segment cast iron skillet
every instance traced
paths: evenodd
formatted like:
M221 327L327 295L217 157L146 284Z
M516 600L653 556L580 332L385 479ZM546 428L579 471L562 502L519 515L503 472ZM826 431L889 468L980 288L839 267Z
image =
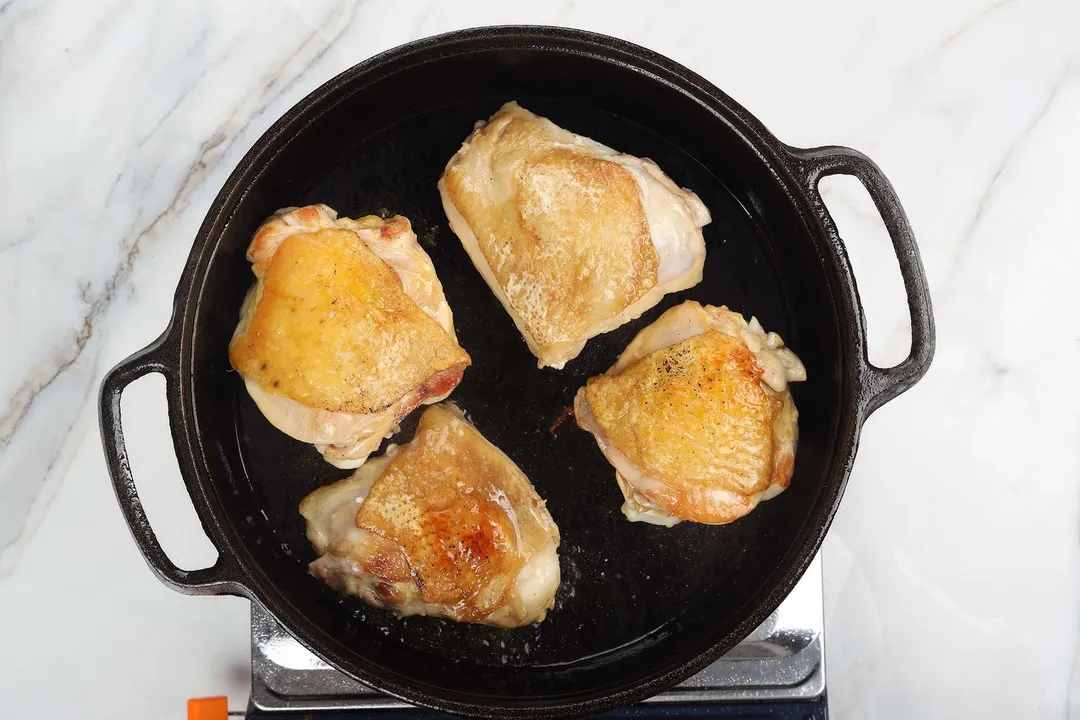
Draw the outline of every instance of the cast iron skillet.
M794 149L778 141L749 113L694 72L641 47L587 32L543 27L500 27L462 31L410 43L366 61L326 83L285 114L252 148L221 190L198 233L177 290L171 324L158 340L118 365L104 379L99 403L103 441L118 499L141 551L162 582L185 594L238 594L259 602L307 647L344 673L408 701L453 712L494 717L545 717L592 713L639 700L689 677L735 645L778 607L817 551L840 499L855 453L861 424L872 411L912 386L929 368L935 343L927 283L910 226L889 182L868 158L848 148ZM296 506L308 492L346 474L323 462L313 448L291 440L265 422L228 364L227 345L253 274L243 254L257 225L278 207L325 202L347 216L397 212L410 218L444 285L460 339L475 361L451 399L529 475L562 531L562 582L553 611L541 625L509 631L419 617L399 620L328 589L305 572L313 555ZM565 127L628 153L653 158L679 184L694 189L711 210L704 281L692 290L670 297L637 321L593 340L564 371L536 370L535 359L447 226L435 185L444 165L474 126L510 98ZM727 527L685 523L669 529L624 520L613 472L589 435L560 418L587 377L603 372L636 332L683 298L732 306L782 334L808 368L809 381L794 388L802 432L791 489ZM169 561L148 524L130 472L120 422L120 397L126 385L151 371L165 375L171 428L183 476L203 526L220 553L214 567L186 572ZM852 174L866 186L890 233L906 288L912 328L911 356L892 369L875 368L867 359L863 313L846 253L816 187L822 176ZM396 439L411 438L415 416Z

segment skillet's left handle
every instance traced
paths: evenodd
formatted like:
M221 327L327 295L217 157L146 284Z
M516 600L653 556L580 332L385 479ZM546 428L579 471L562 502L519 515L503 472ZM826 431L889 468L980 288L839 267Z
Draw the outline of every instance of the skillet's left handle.
M121 425L121 397L126 387L138 378L153 372L162 374L166 378L167 394L171 396L178 392L179 372L178 363L170 356L168 330L155 342L124 360L106 374L101 387L99 399L99 421L106 460L118 501L134 539L147 563L162 582L178 592L195 595L228 594L247 596L234 560L218 548L218 559L212 567L194 570L184 570L175 565L165 552L151 527L134 482Z
M803 179L816 202L818 212L828 227L836 227L818 191L819 181L826 176L844 174L856 177L867 190L883 221L894 247L906 293L911 322L912 339L909 357L893 367L883 369L870 363L865 342L862 352L864 399L867 415L909 389L925 375L929 368L935 352L936 334L928 283L911 226L893 186L874 162L863 153L839 145L807 149L788 148L804 169Z

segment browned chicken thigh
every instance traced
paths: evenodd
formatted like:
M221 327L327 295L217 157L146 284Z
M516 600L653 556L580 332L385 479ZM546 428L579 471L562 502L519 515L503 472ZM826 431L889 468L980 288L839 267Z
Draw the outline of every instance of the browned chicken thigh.
M444 399L459 382L470 357L457 343L451 314L432 263L418 243L408 220L399 216L384 220L373 215L355 220L340 217L325 204L281 211L261 225L248 251L257 281L245 300L229 352L231 365L243 376L248 392L270 422L295 439L315 444L329 462L341 468L357 468L393 430L399 420L420 405Z
M666 294L700 283L706 248L700 228L711 220L708 210L693 192L679 187L650 160L630 156L563 129L510 101L469 137L448 164L438 185L448 220L479 272L512 318L541 367L560 368L579 354L589 338L617 328L652 307Z
M312 492L299 506L307 522L307 533L320 557L309 566L312 573L324 581L375 606L389 608L399 615L435 615L458 621L512 627L540 622L552 606L560 580L558 528L528 479L509 458L479 434L454 405L444 404L424 410L414 440L364 464L353 476Z
M766 333L754 318L748 324L741 314L688 301L669 310L636 336L606 375L591 378L575 397L575 414L579 425L593 434L602 452L616 469L616 479L626 498L623 510L629 519L670 526L682 520L719 524L730 522L749 513L759 502L775 496L788 486L794 467L798 414L786 384L805 379L805 368L775 333Z

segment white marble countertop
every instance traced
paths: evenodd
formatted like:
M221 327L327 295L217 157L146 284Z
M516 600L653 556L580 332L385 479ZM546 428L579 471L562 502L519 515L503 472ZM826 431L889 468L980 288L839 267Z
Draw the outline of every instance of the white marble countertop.
M507 3L392 0L248 0L185 2L114 0L0 0L0 338L0 690L0 717L178 718L188 697L228 693L234 709L245 706L248 689L248 602L236 598L187 598L163 588L145 566L118 511L104 466L94 408L103 371L164 329L176 282L199 223L224 179L259 135L285 110L332 75L382 50L424 35L478 24L549 23L597 30L646 45L700 72L747 107L790 145L846 144L869 153L892 179L912 219L932 286L939 334L937 360L924 381L869 420L851 482L824 551L829 689L835 718L1060 717L1080 715L1080 670L1076 662L1080 624L1080 421L1070 389L1046 382L1046 371L1080 365L1080 203L1080 4L1070 0L922 0L908 3L705 1ZM198 568L214 558L182 488L165 420L162 380L152 376L132 387L123 404L136 476L164 546L181 565ZM908 325L897 271L878 219L853 179L829 180L825 195L847 240L867 308L872 359L884 364L904 356Z

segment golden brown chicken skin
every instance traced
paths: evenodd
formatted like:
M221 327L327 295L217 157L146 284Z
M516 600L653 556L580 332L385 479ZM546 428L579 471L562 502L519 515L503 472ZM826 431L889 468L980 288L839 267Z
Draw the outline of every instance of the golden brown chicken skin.
M693 192L680 188L651 161L627 155L568 131L510 101L478 127L449 162L439 184L443 205L451 226L476 267L518 327L540 367L561 367L580 353L588 339L622 325L656 304L666 293L688 288L699 282L706 250L700 228L711 220L707 209Z
M230 344L230 362L241 374L252 397L272 424L295 438L315 444L329 461L340 467L356 467L374 450L399 420L421 404L442 400L458 383L471 358L456 342L451 315L430 259L419 246L407 218L338 218L332 209L319 205L282 211L261 226L247 253L257 280L242 308L241 320Z
M715 524L727 523L746 515L762 500L772 498L788 486L793 471L797 436L797 412L786 383L805 379L805 368L775 333L765 333L758 324L726 309L687 302L666 312L638 335L608 373L590 379L575 398L575 414L579 425L594 434L602 451L616 469L617 480L627 500L623 511L630 519L669 525L684 520Z
M413 441L367 463L352 477L312 492L301 504L300 511L307 521L307 534L320 556L309 568L316 577L375 606L389 608L399 615L435 615L457 621L511 627L540 622L552 605L560 578L558 558L559 531L542 501L518 466L479 434L454 405L443 404L425 410Z

